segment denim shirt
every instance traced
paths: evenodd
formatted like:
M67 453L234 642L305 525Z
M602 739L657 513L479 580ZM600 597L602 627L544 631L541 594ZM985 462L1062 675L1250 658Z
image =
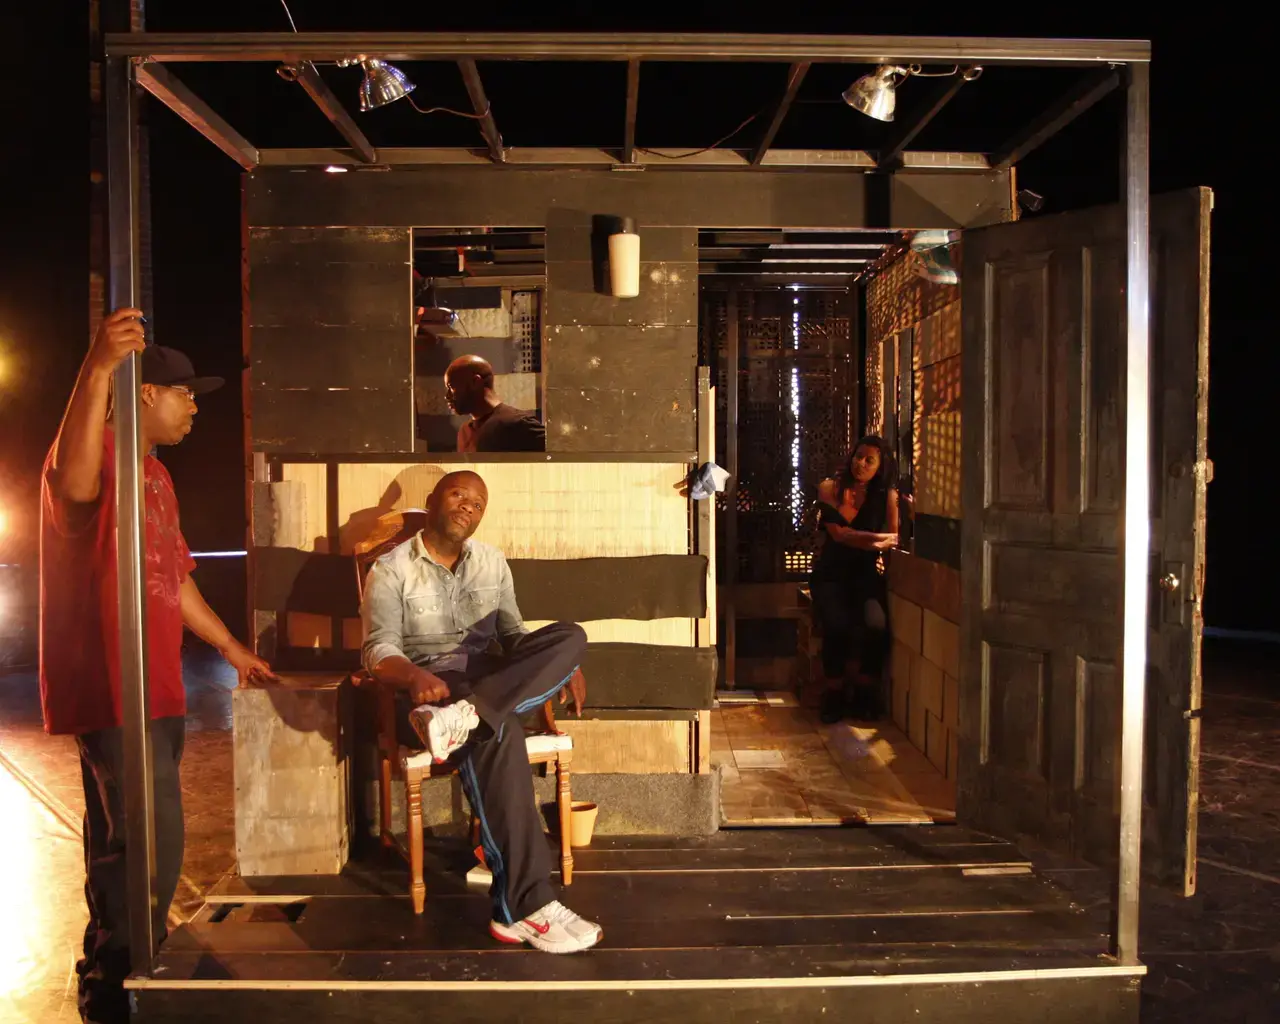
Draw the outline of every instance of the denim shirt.
M508 648L513 640L527 633L516 601L510 569L502 552L489 545L468 539L453 573L430 558L419 533L376 560L367 577L361 611L363 630L362 663L370 672L385 657L398 654L435 672L466 670L469 655L485 652L495 639Z

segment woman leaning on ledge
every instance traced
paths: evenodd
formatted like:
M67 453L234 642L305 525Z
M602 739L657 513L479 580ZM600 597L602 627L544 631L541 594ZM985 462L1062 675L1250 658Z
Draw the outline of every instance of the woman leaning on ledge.
M882 677L888 644L885 554L898 544L899 508L896 471L892 455L882 438L867 435L858 442L836 478L822 481L819 491L819 528L827 535L810 576L814 610L822 630L822 661L826 687L821 704L821 719L828 724L849 716L859 719L876 719L882 712Z

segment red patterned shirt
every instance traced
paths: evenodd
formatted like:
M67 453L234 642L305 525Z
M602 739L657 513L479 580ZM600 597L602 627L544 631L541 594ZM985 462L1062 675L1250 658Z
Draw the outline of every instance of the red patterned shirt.
M106 433L100 493L95 505L82 511L70 508L53 494L49 480L53 452L47 457L42 478L40 589L40 680L45 729L52 734L78 734L121 725L121 700L116 550L114 442L110 429ZM158 460L149 455L144 459L145 487L146 598L150 705L151 718L185 715L186 706L181 671L182 618L179 588L195 564L180 530L178 504L170 476Z

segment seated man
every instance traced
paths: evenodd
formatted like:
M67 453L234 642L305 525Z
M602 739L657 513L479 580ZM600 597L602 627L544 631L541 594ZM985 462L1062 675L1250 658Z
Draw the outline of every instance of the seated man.
M584 630L574 623L554 623L530 634L525 628L516 602L510 570L501 551L471 539L483 517L489 494L482 478L465 470L443 476L428 500L424 530L377 560L368 575L362 609L364 666L380 681L401 689L400 714L438 763L455 756L466 795L479 820L484 857L493 874L491 934L503 943L527 942L543 952L570 953L589 949L602 938L602 929L554 900L550 882L551 858L533 796L523 728L517 716L537 708L557 694L579 715L585 698L585 682L578 668L586 643ZM489 653L495 639L503 645L505 657Z
M480 356L464 355L453 361L447 369L444 378L446 401L454 413L472 418L457 431L457 452L539 452L545 450L545 428L535 413L518 409L501 401L495 390L495 376L492 366Z

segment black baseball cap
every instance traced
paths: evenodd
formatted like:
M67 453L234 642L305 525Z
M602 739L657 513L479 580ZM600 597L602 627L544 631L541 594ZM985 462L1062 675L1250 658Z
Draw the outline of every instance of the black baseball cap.
M185 354L175 349L152 344L147 346L141 354L142 383L169 387L180 386L190 388L192 392L198 394L210 392L224 385L224 379L220 377L197 377L192 363Z

